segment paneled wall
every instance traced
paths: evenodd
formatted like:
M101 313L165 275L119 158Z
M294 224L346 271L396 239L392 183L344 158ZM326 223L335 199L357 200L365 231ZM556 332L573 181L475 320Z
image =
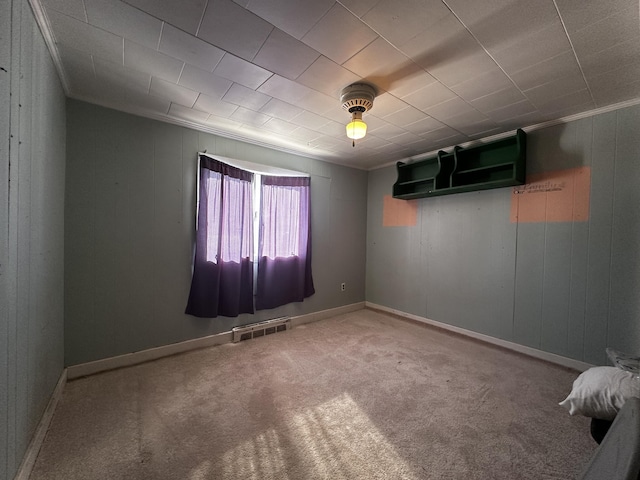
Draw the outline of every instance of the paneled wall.
M593 364L607 364L605 348L609 346L630 352L640 351L640 177L640 106L628 108L528 133L527 163L528 189L507 188L417 200L414 206L417 210L415 226L383 226L384 200L396 179L395 166L371 171L369 177L367 247L367 278L366 297L368 301L409 313ZM529 204L517 203L518 198L536 199Z
M65 139L65 98L49 54L27 1L12 0L0 2L0 422L0 480L13 479L32 436L63 369L63 274Z
M68 100L67 177L65 237L65 362L71 365L226 331L235 326L284 315L299 315L364 301L367 172L291 155L75 101ZM201 319L184 314L191 278L195 215L197 152L205 150L209 153L294 170L311 174L312 209L313 274L316 294L302 302L234 318ZM339 291L342 281L348 285L345 292Z

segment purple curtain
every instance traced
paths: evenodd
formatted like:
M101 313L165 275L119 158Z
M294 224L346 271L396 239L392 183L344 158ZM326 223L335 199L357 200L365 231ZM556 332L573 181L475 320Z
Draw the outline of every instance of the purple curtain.
M292 302L299 302L315 293L311 270L310 182L309 177L293 177L263 176L261 187L261 217L259 242L256 305L257 310L274 308Z
M210 318L219 316L235 317L242 313L254 313L253 304L253 260L252 205L252 173L231 166L206 156L200 156L200 169L199 200L195 260L191 286L186 313L194 316Z

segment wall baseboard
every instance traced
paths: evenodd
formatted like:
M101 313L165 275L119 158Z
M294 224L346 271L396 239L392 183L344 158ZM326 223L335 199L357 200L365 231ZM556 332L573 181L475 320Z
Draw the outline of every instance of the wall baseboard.
M384 306L365 301L366 308L377 310L388 313L411 320L446 330L469 337L498 346L542 360L582 372L593 366L591 364L519 344L451 325L429 319Z
M356 303L324 310L317 312L291 317L292 326L297 326L317 321L335 316L344 314L363 309L365 308L365 302L358 302Z
M62 396L67 380L67 370L64 369L56 385L33 436L28 446L19 468L13 480L28 480L30 476L41 448L58 403Z
M233 342L232 332L224 332L217 334L135 352L67 367L67 376L69 380L119 368L131 366L169 356L194 350ZM359 302L353 304L291 317L292 326L297 326L365 308L365 302Z

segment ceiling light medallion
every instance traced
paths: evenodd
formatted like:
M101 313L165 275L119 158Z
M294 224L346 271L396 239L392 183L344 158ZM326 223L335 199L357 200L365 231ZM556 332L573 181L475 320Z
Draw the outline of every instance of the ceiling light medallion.
M353 146L355 146L355 140L363 138L366 134L367 127L366 123L362 120L362 114L372 108L375 95L375 91L373 87L367 84L356 83L348 86L343 89L340 97L342 108L348 111L352 116L352 120L346 126L346 131L347 137L353 140Z

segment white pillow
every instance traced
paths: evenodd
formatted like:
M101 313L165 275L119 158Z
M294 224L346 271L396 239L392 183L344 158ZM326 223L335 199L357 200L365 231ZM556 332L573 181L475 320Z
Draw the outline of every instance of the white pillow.
M629 397L640 397L640 379L635 377L632 373L624 371L615 367L592 367L579 375L573 383L572 391L566 399L559 404L568 410L571 415L578 415L607 420L613 420L619 410Z

